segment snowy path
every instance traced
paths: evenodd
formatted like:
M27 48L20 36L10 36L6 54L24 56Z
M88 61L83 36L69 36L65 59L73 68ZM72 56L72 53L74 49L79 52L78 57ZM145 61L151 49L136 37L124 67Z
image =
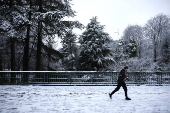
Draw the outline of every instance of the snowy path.
M114 95L112 100L108 98L108 93L112 91L116 86L0 86L0 113L170 113L170 86L128 86L129 97L133 99L130 101L124 100L124 93L122 88Z

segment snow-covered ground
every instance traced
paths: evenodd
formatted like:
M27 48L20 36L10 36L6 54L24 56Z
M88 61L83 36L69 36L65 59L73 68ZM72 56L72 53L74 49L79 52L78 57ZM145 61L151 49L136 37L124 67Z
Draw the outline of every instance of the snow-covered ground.
M129 101L124 99L124 92L122 88L113 96L113 100L109 98L108 93L112 91L116 86L6 86L0 85L0 113L170 113L170 86L128 86L128 90L129 96L132 100Z

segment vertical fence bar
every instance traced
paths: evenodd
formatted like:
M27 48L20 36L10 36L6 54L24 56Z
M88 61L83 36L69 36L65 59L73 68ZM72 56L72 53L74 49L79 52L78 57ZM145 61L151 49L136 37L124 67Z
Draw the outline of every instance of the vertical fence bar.
M1 72L0 75L0 84L3 85L5 81L4 73Z
M72 82L72 73L69 73L68 77L69 75L69 83L71 86Z
M114 84L114 77L115 75L116 77L116 72L114 76L114 74L112 71L110 74L110 78L111 84Z

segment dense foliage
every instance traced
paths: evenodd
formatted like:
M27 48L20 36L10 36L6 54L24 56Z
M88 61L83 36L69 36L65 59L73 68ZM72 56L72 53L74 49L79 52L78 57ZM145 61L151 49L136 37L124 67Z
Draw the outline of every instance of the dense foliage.
M109 44L111 39L110 38L108 33L104 32L104 26L100 25L101 24L97 21L97 17L95 17L91 19L90 22L87 26L85 31L84 31L80 37L80 48L79 65L79 70L87 71L88 70L95 70L97 71L102 70L106 70L109 65L110 64L114 62L112 55L111 47L110 49L108 45Z
M104 31L104 26L97 21L97 17L92 18L80 36L73 32L75 28L83 29L83 25L77 21L72 21L66 20L66 17L74 17L76 13L72 10L70 0L0 0L0 70L11 70L13 71L22 70L26 71L31 70L41 71L42 70L76 70L91 71L120 70L123 66L128 65L130 70L141 71L147 71L151 70L155 71L165 71L170 70L170 15L160 14L148 20L145 26L133 25L129 25L124 31L123 35L120 40L113 41L108 33ZM56 48L56 40L61 39L62 48L58 50Z

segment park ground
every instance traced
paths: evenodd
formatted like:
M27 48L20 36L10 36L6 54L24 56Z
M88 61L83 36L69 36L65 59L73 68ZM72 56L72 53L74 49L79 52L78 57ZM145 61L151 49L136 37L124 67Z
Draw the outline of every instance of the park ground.
M30 86L3 85L0 85L0 113L170 113L170 86L148 86L144 85L138 86L128 86L128 94L131 99L130 101L126 100L125 101L124 92L122 88L114 94L111 100L108 95L116 86Z

